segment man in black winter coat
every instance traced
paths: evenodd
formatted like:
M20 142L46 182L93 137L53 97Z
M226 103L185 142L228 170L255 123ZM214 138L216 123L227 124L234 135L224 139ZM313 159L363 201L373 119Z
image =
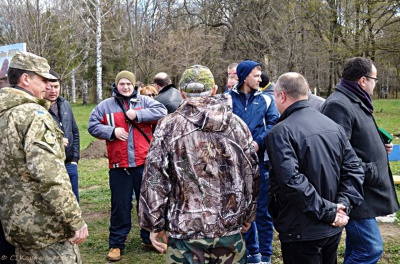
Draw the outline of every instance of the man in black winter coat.
M310 106L308 102L308 83L300 73L287 73L280 76L275 86L275 99L278 110L281 114L277 124L271 130L267 136L267 149L271 164L269 202L269 210L280 239L283 259L285 264L306 263L337 264L337 249L343 228L348 223L348 213L363 201L362 192L362 185L364 176L360 161L352 148L342 128L331 120Z
M71 183L73 192L75 195L78 202L79 202L78 169L78 162L80 158L80 146L79 129L76 122L70 105L66 99L60 96L61 86L61 79L58 73L53 70L50 70L50 74L54 75L58 80L50 82L45 91L45 99L51 102L51 105L49 111L55 121L63 132L64 134L63 142L64 144L66 157L65 164Z
M383 245L381 235L375 217L388 215L399 210L399 204L397 199L391 170L389 166L388 156L394 145L384 143L380 134L372 113L374 109L371 98L375 85L378 80L376 67L370 59L360 57L356 57L348 60L345 64L340 82L335 88L335 90L321 107L320 111L344 128L346 135L357 155L361 160L365 175L365 180L363 185L364 195L364 202L350 214L350 220L346 228L346 249L344 259L345 264L361 263L366 264L372 264L377 263L383 253Z
M159 90L159 94L154 99L158 101L164 105L167 108L168 114L173 113L178 108L182 101L182 98L179 92L174 86L170 78L166 73L162 72L161 72L157 74L156 74L153 81L156 86L157 90Z

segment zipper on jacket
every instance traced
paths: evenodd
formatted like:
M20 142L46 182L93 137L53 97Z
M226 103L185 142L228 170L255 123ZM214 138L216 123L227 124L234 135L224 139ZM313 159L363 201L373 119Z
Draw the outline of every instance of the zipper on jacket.
M125 168L124 167L124 171L125 171L127 175L130 175L129 171Z
M245 106L244 110L247 111L248 106L250 97L252 96L250 95L245 94L245 98L246 98L245 102Z

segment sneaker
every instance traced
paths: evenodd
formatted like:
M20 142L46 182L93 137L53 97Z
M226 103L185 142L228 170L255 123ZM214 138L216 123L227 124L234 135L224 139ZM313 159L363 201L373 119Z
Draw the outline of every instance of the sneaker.
M118 248L111 248L109 251L108 255L108 259L111 261L119 261L121 258L121 250Z
M261 254L259 253L252 255L249 254L247 257L247 263L250 264L260 264L261 260Z
M262 256L261 259L261 260L260 264L271 264L272 263L270 257L266 256Z

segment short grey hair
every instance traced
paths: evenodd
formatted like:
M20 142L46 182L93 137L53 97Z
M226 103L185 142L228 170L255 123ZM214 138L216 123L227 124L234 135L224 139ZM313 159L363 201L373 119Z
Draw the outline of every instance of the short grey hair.
M289 97L293 99L298 99L300 98L308 95L309 87L308 83L304 76L299 73L293 72L287 72L289 73L282 74L278 79L275 85L275 89L277 92L284 91L287 95Z

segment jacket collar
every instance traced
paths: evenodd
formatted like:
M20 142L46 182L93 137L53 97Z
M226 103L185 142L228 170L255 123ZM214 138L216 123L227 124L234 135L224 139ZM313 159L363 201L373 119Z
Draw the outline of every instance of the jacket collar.
M370 110L365 105L357 96L347 89L341 85L339 84L337 84L335 88L335 91L337 91L343 94L349 98L352 101L359 104L361 108L367 112L367 113L371 114Z
M240 89L239 90L237 85L236 84L232 89L231 91L239 95L240 93L244 94L243 93ZM256 96L262 93L261 89L259 88L254 94L254 96Z
M17 85L12 85L11 87L18 90L25 92L30 95L34 97L35 97L31 92Z
M309 105L308 100L304 99L306 100L301 100L296 102L291 105L283 112L278 121L278 123L282 121L288 117L293 113L301 109L305 108L310 107L310 103Z
M170 84L162 88L159 92L160 95L162 93L165 92L170 89L175 88L175 85L174 84Z

